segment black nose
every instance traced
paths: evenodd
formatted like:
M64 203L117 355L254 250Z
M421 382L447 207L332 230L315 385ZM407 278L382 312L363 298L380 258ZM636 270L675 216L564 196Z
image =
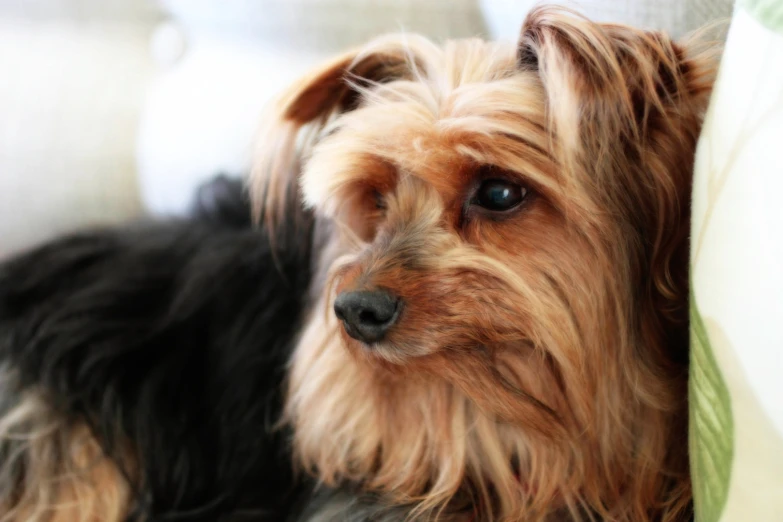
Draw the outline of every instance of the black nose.
M368 344L382 340L390 328L397 321L400 310L400 300L386 291L377 290L375 291L362 291L344 292L338 295L334 303L334 310L337 317L342 320L346 331L352 337Z

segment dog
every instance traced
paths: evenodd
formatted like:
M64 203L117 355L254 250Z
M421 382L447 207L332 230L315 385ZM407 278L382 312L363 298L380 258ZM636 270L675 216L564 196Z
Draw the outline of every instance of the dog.
M287 362L307 306L312 264L312 227L305 214L279 225L273 233L251 227L249 203L241 181L220 177L200 188L191 216L79 233L50 242L0 265L0 518L3 522L222 521L280 521L292 518L309 494L307 479L296 474L292 465L288 431L276 427L283 403L283 385Z
M350 484L392 506L408 506L407 520L532 521L589 520L679 522L692 517L687 428L689 199L694 153L715 74L717 49L626 26L594 23L564 9L540 7L529 12L515 46L471 40L436 45L415 35L383 37L332 60L287 91L264 123L251 182L255 216L269 225L286 218L293 192L314 215L326 237L313 282L315 301L291 360L284 419L293 431L294 454L298 465L329 486Z

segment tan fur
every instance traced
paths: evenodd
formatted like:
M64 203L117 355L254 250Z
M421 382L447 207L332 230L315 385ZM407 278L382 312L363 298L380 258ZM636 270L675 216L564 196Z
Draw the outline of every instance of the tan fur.
M103 453L99 445L85 426L68 426L52 412L41 397L31 393L0 419L0 442L12 451L4 464L5 473L15 470L15 477L3 477L3 490L0 494L0 522L122 522L127 515L131 496L127 480Z
M546 520L681 521L689 518L691 494L686 451L687 309L686 305L688 208L693 155L714 72L714 56L660 35L622 26L596 24L564 10L538 8L527 17L517 48L477 40L448 42L442 48L415 37L387 37L340 58L305 79L281 101L261 143L253 188L258 211L272 217L286 211L280 195L300 189L305 203L336 224L331 253L322 260L332 273L292 360L287 412L300 462L328 484L355 481L395 502L416 502L418 515L436 518L467 498L475 506L474 520ZM404 299L403 315L384 342L369 349L346 335L331 312L333 297L342 290L387 288ZM492 219L464 202L480 178L512 178L533 191L524 208L503 219ZM374 208L374 192L384 195L386 209Z

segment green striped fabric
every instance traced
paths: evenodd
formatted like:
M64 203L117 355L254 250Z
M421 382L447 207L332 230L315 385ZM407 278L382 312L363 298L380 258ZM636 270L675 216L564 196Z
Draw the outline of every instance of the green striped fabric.
M740 0L735 9L715 88L697 151L693 188L690 316L691 320L691 370L689 384L690 427L689 442L696 522L783 522L783 207L779 201L783 190L783 0Z

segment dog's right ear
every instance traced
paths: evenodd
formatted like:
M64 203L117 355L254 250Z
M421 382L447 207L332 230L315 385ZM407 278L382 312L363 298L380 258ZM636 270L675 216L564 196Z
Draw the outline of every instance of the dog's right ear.
M254 218L272 228L281 221L286 212L299 213L302 209L298 186L302 160L312 145L317 142L325 126L337 115L354 109L361 103L362 91L371 86L413 76L419 64L416 49L425 43L417 37L383 37L360 49L348 52L330 61L295 83L273 106L262 122L262 131L258 138L250 184ZM293 203L298 208L290 208Z

